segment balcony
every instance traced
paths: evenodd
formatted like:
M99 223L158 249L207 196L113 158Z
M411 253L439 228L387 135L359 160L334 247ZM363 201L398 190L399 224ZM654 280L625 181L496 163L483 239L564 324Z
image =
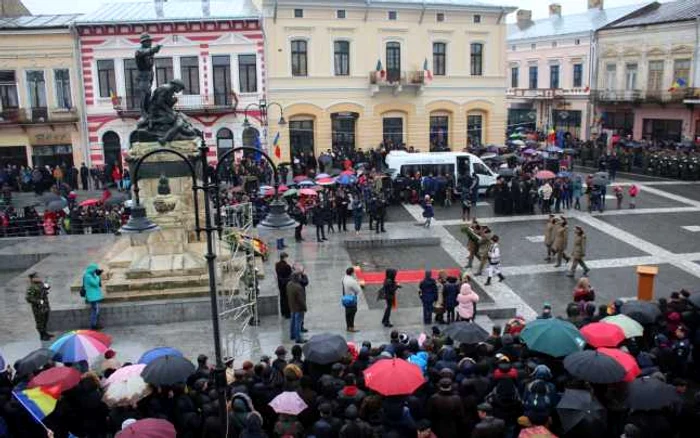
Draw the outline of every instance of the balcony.
M425 76L423 71L397 71L388 70L383 77L378 75L376 71L371 71L368 76L369 80L369 87L371 96L377 94L383 88L391 89L394 95L397 95L403 91L404 87L415 89L415 94L420 94L426 84Z
M7 108L0 110L0 126L23 126L45 124L53 125L58 124L68 124L77 123L79 120L77 109L73 107L69 108L56 108L36 107L34 108Z
M513 98L520 98L540 100L547 100L563 98L564 96L564 90L557 88L558 89L550 88L542 89L538 88L534 89L526 88L511 88L506 91L506 96Z
M224 114L231 113L235 113L238 105L238 98L234 93L226 94L221 93L207 96L203 95L180 95L174 108L189 115ZM117 111L120 116L128 116L137 117L140 113L140 97L131 95L129 96L117 96L112 99L113 108Z
M663 90L596 90L593 94L593 98L597 103L606 104L614 104L627 103L640 104L644 103L659 104L666 104L683 103L685 100L690 99L697 95L697 89L691 88L686 88L673 91Z

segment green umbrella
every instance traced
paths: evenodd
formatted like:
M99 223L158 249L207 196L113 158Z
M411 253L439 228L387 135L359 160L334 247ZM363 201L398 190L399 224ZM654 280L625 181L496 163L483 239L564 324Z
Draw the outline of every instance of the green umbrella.
M298 190L296 189L289 189L281 196L285 198L286 198L294 196L298 196Z
M521 339L527 346L531 350L546 354L553 357L563 357L575 352L581 351L586 344L586 341L576 327L572 324L563 320L553 318L551 319L538 319L527 323L520 336Z
M619 315L609 316L602 319L602 322L615 325L622 329L625 334L625 338L631 338L644 336L643 335L644 330L642 325L635 320L626 315L618 314Z

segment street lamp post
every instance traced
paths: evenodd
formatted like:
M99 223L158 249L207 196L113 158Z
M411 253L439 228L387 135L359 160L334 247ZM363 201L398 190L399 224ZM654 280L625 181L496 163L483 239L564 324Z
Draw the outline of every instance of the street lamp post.
M268 126L268 111L269 107L273 106L277 106L280 110L280 118L277 125L284 126L288 123L286 121L284 118L283 109L282 105L276 102L270 102L268 103L265 99L261 99L258 103L252 103L248 104L244 110L244 120L243 125L245 129L251 126L248 117L248 110L253 107L257 107L259 109L263 126Z
M170 154L178 156L187 166L193 179L193 194L196 202L198 192L201 191L205 194L204 205L205 222L203 228L199 224L199 212L195 206L196 225L195 225L198 238L202 231L206 233L207 248L205 258L207 263L215 353L216 365L214 372L214 381L218 396L219 412L224 438L227 427L227 419L225 389L226 388L225 371L222 357L215 271L214 232L222 232L222 227L217 220L217 225L213 225L210 198L211 193L218 197L220 186L218 175L221 166L228 156L240 150L246 150L259 153L272 167L274 175L274 198L270 205L270 211L260 226L271 229L286 229L297 225L287 214L286 205L279 197L279 176L277 167L267 153L256 148L247 146L236 147L226 152L220 158L212 175L207 162L209 148L201 137L198 149L198 158L194 163L185 155L178 151L168 148L159 148L146 153L135 163L132 177L134 196L134 204L129 221L119 230L123 233L129 234L155 232L161 229L147 217L145 207L140 204L139 191L139 170L144 161L149 157L156 154ZM202 165L201 185L196 185L196 161L200 161ZM217 217L220 217L220 203L216 202Z

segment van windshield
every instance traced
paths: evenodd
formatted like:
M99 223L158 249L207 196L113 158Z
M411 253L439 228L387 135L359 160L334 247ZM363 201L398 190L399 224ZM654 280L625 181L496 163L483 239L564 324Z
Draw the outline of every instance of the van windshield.
M454 175L455 168L455 164L413 164L411 165L402 165L400 171L401 175L407 177L411 177L419 173L423 176L427 176L431 175L436 176L443 175L445 176L450 175Z

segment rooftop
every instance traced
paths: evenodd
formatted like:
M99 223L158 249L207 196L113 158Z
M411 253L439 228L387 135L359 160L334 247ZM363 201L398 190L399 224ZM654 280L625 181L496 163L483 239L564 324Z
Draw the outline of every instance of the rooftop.
M421 9L424 6L430 8L442 7L449 8L471 8L496 11L504 8L508 13L513 11L517 8L505 5L501 6L492 4L477 0L345 0L341 3L346 6L365 7L400 7ZM267 4L273 4L278 2L285 5L306 4L312 5L316 0L263 0ZM322 3L326 5L334 2L328 1ZM515 0L511 0L514 4Z
M587 32L597 30L636 11L646 5L644 4L638 4L606 9L591 9L583 13L558 16L551 16L547 18L532 21L529 26L522 28L516 23L508 24L508 41L513 41L548 37Z
M695 20L700 14L700 1L696 0L680 0L675 2L665 3L656 3L651 5L643 10L639 11L631 16L607 26L605 28L618 28L642 25L651 25L674 22Z
M0 30L12 30L35 29L45 29L68 28L81 14L63 14L61 15L33 15L14 17L0 17Z
M260 18L260 13L250 0L236 1L211 1L209 14L204 14L201 1L168 1L163 3L162 14L158 14L155 3L151 1L103 4L95 11L82 16L76 23L79 25L83 24L104 24L161 22L238 19L256 19Z

